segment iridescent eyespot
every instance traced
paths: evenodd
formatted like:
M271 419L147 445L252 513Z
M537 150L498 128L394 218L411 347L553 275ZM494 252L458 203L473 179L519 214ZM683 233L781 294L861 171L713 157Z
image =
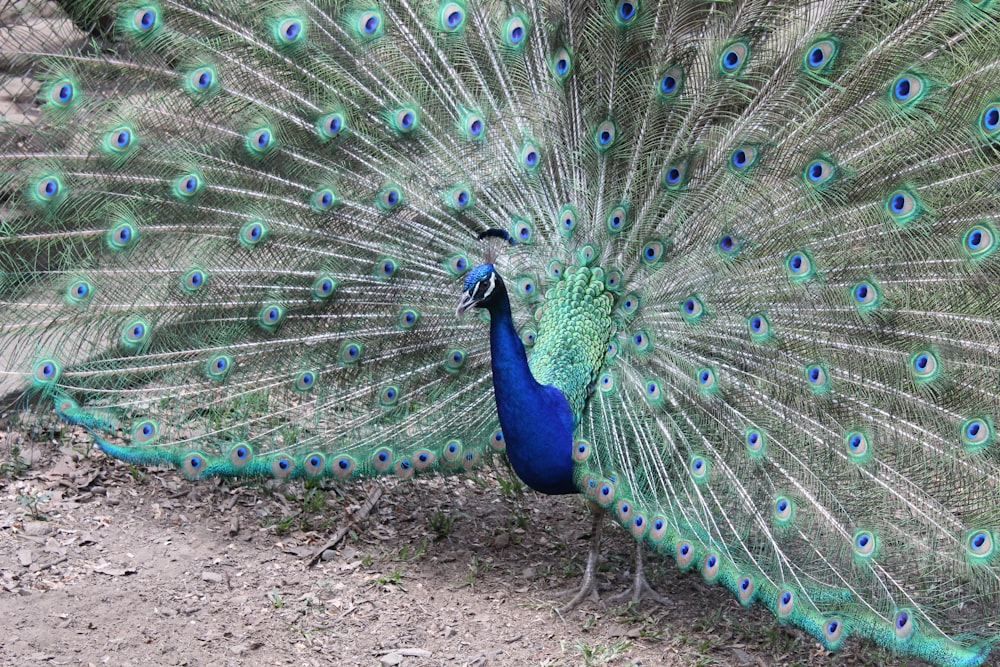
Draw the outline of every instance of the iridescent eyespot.
M660 98L664 100L672 99L678 95L682 89L684 78L683 70L680 67L674 66L669 68L660 75L657 84L657 92Z
M271 461L270 469L273 476L278 479L286 479L291 476L295 468L295 462L290 458L283 456L278 456Z
M75 96L75 86L72 80L68 79L62 79L55 82L48 88L47 101L57 108L65 108L72 102Z
M862 313L867 313L877 308L880 303L880 293L878 288L873 282L863 281L852 286L851 291L852 302L857 310Z
M456 2L446 2L441 5L438 16L439 28L444 31L452 33L460 31L464 27L466 20L466 12L464 6Z
M828 375L825 367L821 364L812 364L805 367L804 374L810 390L817 392L825 392L829 387Z
M519 160L522 168L531 173L538 169L540 162L540 151L533 141L528 141L520 148Z
M328 298L334 291L336 289L337 283L331 276L325 275L320 275L314 280L312 287L312 297L320 300Z
M914 74L904 74L896 79L891 86L891 97L894 102L904 107L908 107L913 105L923 96L926 91L926 85L924 81L921 77Z
M844 628L843 622L837 618L833 618L826 621L824 625L824 637L828 648L836 649L843 638Z
M995 138L1000 131L1000 103L994 102L986 107L980 116L979 125L981 129L991 138Z
M393 385L382 388L379 394L379 404L383 407L391 407L396 405L399 399L400 391L398 387Z
M132 430L131 437L131 441L136 444L150 444L157 439L159 431L157 423L151 420L143 420L135 425Z
M342 365L350 365L355 363L360 359L362 351L362 346L358 343L350 341L345 341L341 346L339 356Z
M694 559L695 555L695 551L692 545L688 542L684 541L680 541L675 546L674 553L675 561L680 569L684 569L690 566Z
M358 33L362 38L371 39L380 35L383 33L383 21L381 13L376 10L362 12L358 17L357 24Z
M781 619L787 618L794 612L795 597L792 591L786 589L781 591L778 598L778 603L777 616Z
M190 94L201 96L214 91L217 87L217 78L214 68L210 66L202 66L191 71L186 77L185 82L185 86Z
M61 368L59 364L51 359L42 359L36 363L33 368L32 377L33 383L37 385L45 385L54 384L58 379L61 373Z
M192 268L183 274L180 279L180 286L182 290L190 294L195 293L204 288L208 281L208 277L206 273L201 270L196 268Z
M537 335L536 331L530 327L523 329L520 337L523 345L527 348L529 348L533 346L535 342Z
M609 372L605 372L598 378L598 385L602 392L608 393L614 390L615 384L614 376Z
M192 479L203 475L207 466L206 459L201 455L197 453L190 453L183 458L181 464L182 471L185 476Z
M712 393L717 387L716 377L714 369L707 367L696 369L695 378L700 391L704 393Z
M593 261L598 254L597 250L592 244L586 244L577 251L577 255L581 263L586 265Z
M708 479L709 465L707 460L700 456L694 456L689 463L689 467L692 477L696 483L703 483Z
M392 183L383 187L377 194L375 203L378 208L383 211L389 211L395 209L403 204L404 200L402 189Z
M474 203L474 196L471 190L466 185L457 185L448 192L446 196L446 202L451 209L457 212L466 210L472 207Z
M156 7L152 6L142 6L133 10L131 18L131 26L141 34L148 34L154 31L158 27L159 19Z
M785 268L792 282L802 282L811 278L815 272L812 260L808 252L804 250L800 250L787 254L785 262Z
M489 442L491 448L495 451L504 451L506 447L505 439L502 431L498 429L499 430L494 431Z
M623 298L621 302L621 311L624 315L629 316L634 315L638 310L641 303L640 297L634 293L630 293Z
M560 210L559 215L559 227L562 232L568 234L572 232L575 228L577 223L577 214L575 208L570 204L564 204Z
M249 445L241 442L231 449L229 455L229 460L232 465L238 468L244 467L253 457L253 452Z
M529 276L523 276L518 278L517 285L518 292L521 297L528 299L532 299L536 297L536 284L534 279Z
M636 352L641 353L648 352L651 348L651 343L648 335L644 331L640 331L633 334L631 338L632 347Z
M593 137L595 145L600 152L606 151L614 145L617 135L617 127L613 121L608 120L603 122L595 129Z
M975 529L968 534L967 541L967 551L969 556L978 561L983 561L991 559L996 553L997 549L996 540L993 533L987 530Z
M833 37L827 37L812 43L805 51L803 62L808 72L817 73L825 72L831 68L839 52L839 40Z
M312 390L316 382L316 374L311 371L303 371L297 375L294 381L294 388L300 392L304 392Z
M132 352L135 352L143 348L150 338L150 328L146 321L139 316L126 322L122 328L119 339L124 348Z
M850 431L845 434L844 442L847 455L854 462L859 464L867 461L871 456L871 449L870 440L867 434L859 431Z
M752 603L756 589L753 579L747 576L742 576L737 583L737 596L741 604L746 607Z
M306 29L304 20L299 18L286 18L275 23L273 35L276 46L291 46L303 40L306 33Z
M356 463L353 458L346 456L340 456L333 461L331 469L336 477L343 479L350 478L354 471L355 471Z
M417 323L420 317L419 311L408 308L401 311L397 319L397 323L398 327L405 330L413 328Z
M233 361L231 357L225 354L216 354L208 360L206 367L206 373L210 379L221 380L227 376L233 365Z
M803 178L806 184L815 189L822 190L831 183L837 174L837 169L834 163L824 158L817 158L810 162L803 171Z
M323 454L317 452L311 454L306 457L303 466L306 474L311 477L315 477L320 475L324 472L325 462L325 458Z
M854 533L852 539L852 548L856 558L868 560L875 557L878 551L878 541L876 537L871 531L861 530Z
M939 375L941 368L937 357L932 351L924 350L912 354L910 358L910 368L915 380L919 383L925 383L931 381Z
M316 123L316 127L321 139L328 140L338 137L344 130L346 126L346 116L341 112L337 111L333 111L319 118Z
M267 228L261 220L250 220L241 227L238 237L240 244L249 249L256 246L262 242L267 234Z
M251 131L245 137L245 146L252 155L263 155L272 149L276 144L273 131L267 127L262 127Z
M475 141L481 140L485 135L486 123L481 111L468 109L462 107L459 122L459 129L466 138Z
M318 212L325 212L330 210L338 201L335 191L330 187L323 187L313 192L310 197L310 205L312 209Z
M106 137L103 145L107 150L111 154L123 155L127 153L138 144L136 143L133 131L128 127L123 126L111 130Z
M715 554L707 554L702 562L701 574L707 583L714 583L718 577L720 570L720 558Z
M762 431L752 428L746 431L744 437L747 453L752 459L762 459L766 452L766 437Z
M647 380L644 384L644 394L647 401L648 402L653 405L658 405L662 399L662 394L659 381L655 380Z
M615 12L615 20L621 25L627 25L633 22L638 14L637 0L620 0L617 5Z
M511 49L518 50L523 47L528 28L527 20L522 15L514 15L507 20L503 27L503 39L505 46Z
M981 418L975 418L966 421L962 426L962 440L967 450L973 452L981 450L988 446L993 441L993 428L991 424L988 420Z
M390 258L383 258L376 264L375 271L376 278L384 279L388 279L394 276L398 269L398 265L396 261Z
M997 246L997 235L992 225L985 221L977 224L968 229L964 234L962 240L962 245L965 252L973 259L981 259L986 257L993 253Z
M449 463L453 463L460 460L463 449L462 441L455 439L447 441L442 451L442 458Z
M590 443L586 440L576 440L573 446L572 457L575 462L584 462L590 457L591 451Z
M680 190L685 184L687 169L687 165L683 163L670 164L664 169L661 184L666 188L670 190Z
M697 295L689 295L680 305L680 309L682 317L688 324L693 324L699 321L704 314L705 310L702 302Z
M662 259L666 245L661 241L655 240L646 243L641 250L641 261L648 266L655 266Z
M785 526L791 523L794 518L794 504L791 499L784 496L778 496L774 502L774 519L777 526Z
M550 69L558 82L564 81L569 75L572 69L573 63L572 54L565 48L558 48L550 60Z
M380 472L385 472L391 468L394 456L392 450L386 447L381 447L372 454L371 461L373 467Z
M84 279L80 279L72 282L68 287L66 293L66 297L69 302L80 305L88 303L93 294L93 287L90 282Z
M554 280L558 280L562 276L564 268L562 262L558 260L551 260L546 268L546 273L548 277Z
M895 191L885 200L885 209L889 216L896 224L901 225L905 224L913 220L921 211L921 204L915 193L905 189Z
M730 168L737 173L745 173L757 162L758 156L758 149L752 146L746 145L736 148L730 156L729 163Z
M533 236L533 230L532 226L528 221L516 218L513 220L512 237L520 244L524 244L531 243Z
M445 369L451 372L458 372L463 366L466 359L466 352L460 349L453 349L448 351L445 358Z
M191 172L177 177L173 182L171 188L174 195L178 198L184 200L189 200L194 198L203 188L203 183L199 173Z
M264 306L259 312L257 317L257 321L260 327L272 332L277 329L283 320L285 313L284 308L278 304L272 303Z
M738 73L743 69L750 54L749 44L744 41L738 41L728 46L723 52L720 57L719 62L720 71L724 74L729 75L733 75Z
M763 342L771 338L772 332L768 318L764 313L759 312L751 315L747 318L747 325L751 340L755 342Z
M404 134L408 134L413 132L419 127L420 121L419 113L415 108L407 107L403 107L393 112L391 119L393 128L398 132Z
M605 270L605 285L606 289L613 292L618 290L618 288L622 285L623 279L623 274L617 269L614 268Z
M608 212L606 219L606 226L610 233L616 233L627 227L629 222L628 215L628 207L624 204L620 204Z
M915 623L910 614L907 610L901 610L895 615L894 620L893 629L897 638L901 640L909 638L916 629Z
M134 245L138 237L138 233L134 224L129 220L119 220L109 229L106 236L106 240L108 248L113 251L119 251L124 250Z

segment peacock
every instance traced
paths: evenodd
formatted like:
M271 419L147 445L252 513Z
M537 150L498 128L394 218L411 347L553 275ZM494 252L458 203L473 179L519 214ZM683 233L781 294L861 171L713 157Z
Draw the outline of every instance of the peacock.
M518 477L542 495L580 494L644 546L836 649L853 637L940 665L980 665L1000 636L1000 83L1000 4L994 0L271 0L267 1L145 0L36 2L0 7L3 118L0 132L0 388L29 420L56 417L87 432L101 451L138 466L173 465L187 475L350 479L460 473L505 455ZM573 604L592 594L597 529L582 589Z

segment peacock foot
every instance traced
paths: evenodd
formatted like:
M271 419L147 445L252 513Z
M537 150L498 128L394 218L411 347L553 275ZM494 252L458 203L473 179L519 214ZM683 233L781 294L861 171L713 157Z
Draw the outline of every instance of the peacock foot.
M649 584L644 574L643 547L641 543L635 542L635 568L632 587L626 590L607 598L607 603L615 603L628 600L631 604L636 605L644 599L650 600L666 606L674 606L673 602L657 593Z
M602 600L600 593L600 585L595 577L600 550L600 543L605 511L592 503L591 508L594 517L589 551L586 566L580 588L576 591L560 592L557 596L573 596L566 604L555 611L561 615L573 610L587 599L602 606L608 603L617 603L627 600L636 605L645 598L667 606L673 606L672 602L657 593L649 584L644 575L644 566L641 543L636 543L633 585L628 589Z

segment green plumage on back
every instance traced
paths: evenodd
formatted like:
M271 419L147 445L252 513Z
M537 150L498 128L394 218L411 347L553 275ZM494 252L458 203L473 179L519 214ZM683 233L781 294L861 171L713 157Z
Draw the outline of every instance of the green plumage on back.
M484 256L481 232L515 240L494 259L535 379L562 391L576 419L572 453L576 487L653 550L804 630L832 650L853 636L942 665L981 665L1000 628L1000 402L997 370L1000 366L1000 5L990 0L872 1L467 2L427 0L272 2L38 2L0 10L0 349L6 400L85 428L104 452L133 463L177 465L189 476L356 477L470 470L505 450L492 381L488 317L455 318L463 280Z
M546 294L546 300L538 317L538 339L530 353L529 364L532 374L539 383L555 386L565 395L578 421L604 359L608 339L612 331L611 313L613 298L605 289L603 271L585 266L569 266L563 276L561 269L550 267L550 274L557 280Z

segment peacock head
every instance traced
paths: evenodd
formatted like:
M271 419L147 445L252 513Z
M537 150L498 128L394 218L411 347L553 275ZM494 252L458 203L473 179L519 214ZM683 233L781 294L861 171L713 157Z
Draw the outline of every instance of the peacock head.
M465 279L462 296L457 308L457 316L461 316L471 308L487 308L506 292L502 279L492 263L485 263L477 266L470 270Z

